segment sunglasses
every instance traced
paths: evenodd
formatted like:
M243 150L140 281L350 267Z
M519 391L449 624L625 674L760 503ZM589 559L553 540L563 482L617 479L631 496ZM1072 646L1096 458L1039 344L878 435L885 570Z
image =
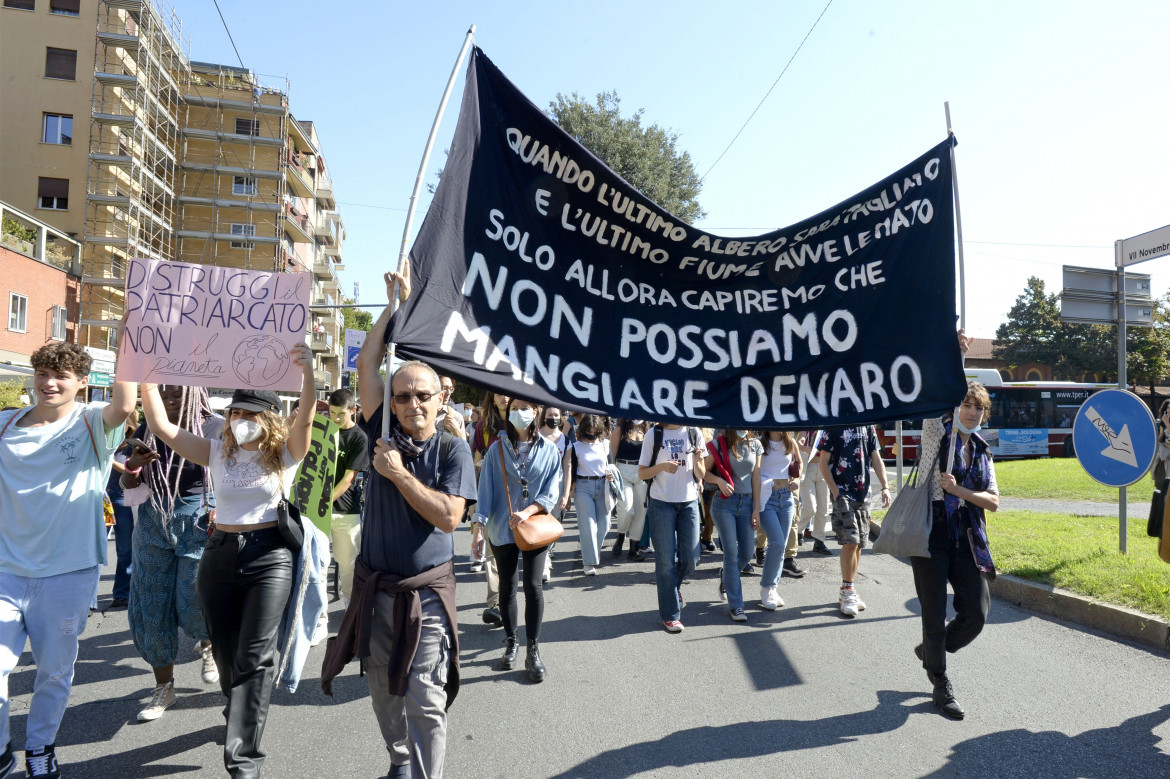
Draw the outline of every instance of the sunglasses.
M527 501L529 497L528 480L524 477L520 477L520 483L522 490L522 499Z
M412 399L416 401L421 405L426 403L440 393L428 392L420 392L408 393L400 393L392 395L392 400L399 405L406 405L410 403Z

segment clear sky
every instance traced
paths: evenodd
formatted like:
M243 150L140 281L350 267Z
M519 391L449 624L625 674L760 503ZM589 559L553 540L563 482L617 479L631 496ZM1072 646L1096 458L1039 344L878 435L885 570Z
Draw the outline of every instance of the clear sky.
M1062 264L1108 268L1113 264L1113 242L1170 224L1170 89L1169 2L874 0L835 0L738 141L706 177L700 200L709 215L696 227L734 237L788 225L836 204L907 163L945 137L944 101L948 100L959 145L956 159L966 263L968 333L990 338L1031 275L1042 277L1051 293L1060 291ZM316 122L347 228L342 284L347 295L359 280L364 304L384 301L381 273L396 262L408 200L435 111L468 26L477 24L476 43L532 101L545 107L558 92L595 96L600 90L617 90L626 114L643 107L645 120L677 131L700 174L706 173L768 90L826 5L824 0L713 3L709 2L396 2L219 0L245 66L261 75L289 78L294 116ZM211 0L174 0L195 60L239 64ZM461 73L431 159L430 183L453 133L463 81ZM1155 297L1170 289L1170 257L1130 268L1153 276ZM413 230L417 232L430 199L424 190Z

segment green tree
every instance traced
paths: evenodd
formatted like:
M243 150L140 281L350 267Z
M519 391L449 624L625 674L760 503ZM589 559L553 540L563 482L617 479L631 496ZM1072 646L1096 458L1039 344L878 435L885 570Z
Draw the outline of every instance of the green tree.
M1032 362L1055 366L1061 357L1060 315L1056 295L1046 295L1044 281L1037 277L1030 277L1023 293L1018 297L1010 310L1006 321L997 328L995 346L993 352L995 358L1006 362L1013 368Z
M1155 391L1155 386L1163 381L1170 372L1170 293L1154 302L1153 327L1138 327L1126 326L1126 345L1127 355L1126 364L1128 381L1136 383L1141 382L1149 387L1152 396ZM1109 328L1112 332L1112 343L1116 344L1116 328Z
M696 172L689 153L678 148L678 133L653 124L642 126L643 109L639 109L628 118L621 115L620 99L614 90L597 94L596 104L590 103L575 93L567 97L558 92L547 113L569 134L650 199L684 221L693 222L707 215L697 201L703 181Z
M23 382L19 379L12 380L0 382L0 408L12 406L23 407L25 404L20 397L26 393Z

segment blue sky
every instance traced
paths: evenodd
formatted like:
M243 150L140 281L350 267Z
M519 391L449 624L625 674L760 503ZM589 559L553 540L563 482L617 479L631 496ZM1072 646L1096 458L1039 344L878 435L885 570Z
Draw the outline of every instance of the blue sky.
M1170 108L1165 33L1170 27L1170 2L979 2L834 0L794 61L737 141L706 178L700 200L709 215L697 227L735 237L791 224L846 198L903 165L945 137L944 101L949 101L957 138L957 168L966 257L968 332L990 338L1031 275L1043 277L1050 292L1060 291L1062 264L1111 268L1114 241L1170 224ZM409 197L435 110L469 24L477 24L476 42L535 104L545 106L557 93L618 91L626 113L645 108L644 120L676 130L700 174L706 173L768 90L824 8L826 2L599 2L576 4L525 2L327 3L219 0L244 64L263 76L288 77L294 115L317 123L347 228L342 283L348 295L359 280L365 304L384 300L381 273L395 263ZM211 0L174 0L194 59L236 64L236 57ZM454 131L462 73L431 158L430 182ZM1153 276L1155 296L1170 289L1170 257L1132 267ZM420 225L430 198L424 190L414 228Z

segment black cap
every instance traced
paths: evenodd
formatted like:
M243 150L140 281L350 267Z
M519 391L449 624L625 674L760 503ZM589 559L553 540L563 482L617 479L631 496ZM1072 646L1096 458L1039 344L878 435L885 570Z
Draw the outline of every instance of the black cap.
M266 390L238 389L233 392L232 400L226 408L257 412L270 411L279 413L281 406L280 400L276 393Z

